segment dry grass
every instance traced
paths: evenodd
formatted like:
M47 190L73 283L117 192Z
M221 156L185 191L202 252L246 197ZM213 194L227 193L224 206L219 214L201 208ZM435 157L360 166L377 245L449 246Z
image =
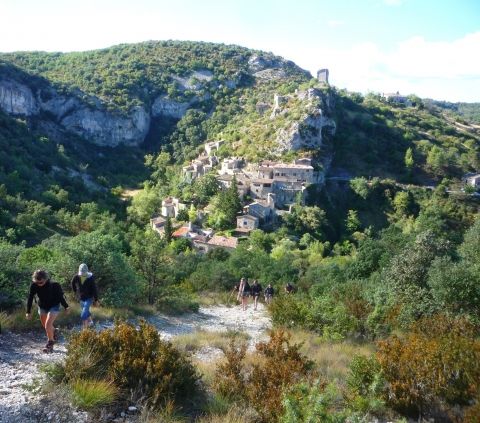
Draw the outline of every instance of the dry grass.
M201 417L194 422L199 423L248 423L257 421L255 412L247 407L243 406L243 407L236 405L232 405L226 413L216 413Z
M210 347L222 349L226 347L232 338L234 338L240 341L245 341L249 339L249 337L245 332L229 331L224 332L218 331L210 331L200 330L192 333L178 336L173 339L172 342L175 346L181 350L188 352L194 352L206 347Z
M349 341L335 342L329 342L324 340L316 334L304 331L293 331L291 341L296 343L305 342L301 351L316 363L319 371L327 380L344 380L348 372L348 367L352 359L356 355L363 355L368 356L374 352L374 345L366 343L362 344L354 343Z
M37 307L33 306L31 311L32 317L30 321L25 318L25 309L18 309L8 314L4 312L0 313L0 318L2 329L17 332L36 330L42 328L38 316ZM155 312L154 308L146 306L128 308L113 308L101 306L102 307L92 307L91 310L94 321L110 321L117 318L124 319L130 319L139 315L146 316ZM69 313L67 314L62 307L55 323L56 326L69 327L80 324L80 308L79 304L73 301L69 301Z
M71 383L72 397L74 404L82 409L89 410L110 404L114 402L118 394L118 390L111 382L94 380L78 380Z
M221 305L225 306L232 307L238 304L236 300L236 294L232 294L229 292L203 292L198 295L198 301L201 307L208 307Z

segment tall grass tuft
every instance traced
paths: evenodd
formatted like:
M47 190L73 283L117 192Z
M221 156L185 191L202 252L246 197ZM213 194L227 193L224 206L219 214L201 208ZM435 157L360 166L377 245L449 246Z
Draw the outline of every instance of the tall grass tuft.
M118 393L118 389L110 382L99 380L84 380L80 379L72 382L71 384L72 398L75 405L82 409L89 410L99 407L111 404L116 400Z

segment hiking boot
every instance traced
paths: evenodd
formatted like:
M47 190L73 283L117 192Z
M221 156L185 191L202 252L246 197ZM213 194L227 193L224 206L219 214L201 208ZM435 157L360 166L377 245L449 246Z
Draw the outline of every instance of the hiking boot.
M43 349L42 351L45 353L52 353L53 351L53 349L54 341L51 341L49 340L46 345Z

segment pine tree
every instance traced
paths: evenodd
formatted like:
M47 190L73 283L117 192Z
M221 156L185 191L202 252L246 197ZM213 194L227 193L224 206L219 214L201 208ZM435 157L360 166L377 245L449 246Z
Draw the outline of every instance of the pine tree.
M167 243L171 243L170 242L172 238L173 230L172 226L171 219L170 217L167 217L165 225L164 232L165 239Z
M406 151L404 161L409 175L411 175L412 169L413 171L414 161L412 149L410 146Z

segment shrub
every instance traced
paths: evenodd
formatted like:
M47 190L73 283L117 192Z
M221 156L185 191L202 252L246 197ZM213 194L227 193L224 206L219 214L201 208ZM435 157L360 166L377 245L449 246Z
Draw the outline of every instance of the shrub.
M307 423L311 422L334 423L344 423L346 416L344 411L336 411L335 408L341 408L339 403L340 396L336 386L332 384L328 385L317 381L315 384L302 383L292 386L284 396L282 403L284 410L283 414L280 419L280 423Z
M113 403L117 397L118 391L116 387L110 382L99 380L76 380L71 383L72 397L73 401L77 407L88 410Z
M162 405L168 400L183 401L196 393L198 376L194 367L183 355L168 342L163 341L154 327L141 321L139 329L128 323L117 323L113 329L108 329L98 333L91 330L86 330L74 335L71 339L68 346L65 364L65 373L68 381L83 379L90 380L104 380L111 381L123 391L124 395L145 396L150 404L155 407Z
M307 303L304 299L297 295L278 295L274 300L269 307L273 323L277 325L288 327L293 327L297 326L301 327L305 327L308 316L308 312Z
M246 391L243 369L243 361L245 357L247 347L244 343L236 344L234 339L232 339L228 348L224 349L224 353L226 361L218 366L216 372L216 391L223 396L231 400L241 399L245 397Z
M426 318L421 320L413 326L411 331L402 339L396 336L392 336L386 340L378 343L377 357L387 384L386 400L394 407L423 413L426 407L444 402L448 404L465 404L474 398L478 391L480 378L480 342L477 337L479 332L476 327L464 319L453 319L442 315L438 315L431 318Z
M156 301L156 306L159 311L171 314L180 314L190 312L197 312L199 308L199 303L195 300L194 296L180 287L170 287L161 291Z
M352 360L349 367L349 373L347 379L347 384L349 391L346 396L352 410L364 413L378 413L384 410L384 406L383 395L385 382L381 373L380 365L375 356L368 357L362 356L355 356Z
M226 351L227 363L220 365L217 369L218 390L224 395L234 396L247 402L258 414L261 422L277 422L283 412L282 397L284 390L306 378L314 375L313 368L313 362L299 352L302 344L290 345L290 335L282 330L271 331L269 342L261 342L256 345L257 353L253 364L247 370L243 361L245 354L245 346L237 347L232 343Z

